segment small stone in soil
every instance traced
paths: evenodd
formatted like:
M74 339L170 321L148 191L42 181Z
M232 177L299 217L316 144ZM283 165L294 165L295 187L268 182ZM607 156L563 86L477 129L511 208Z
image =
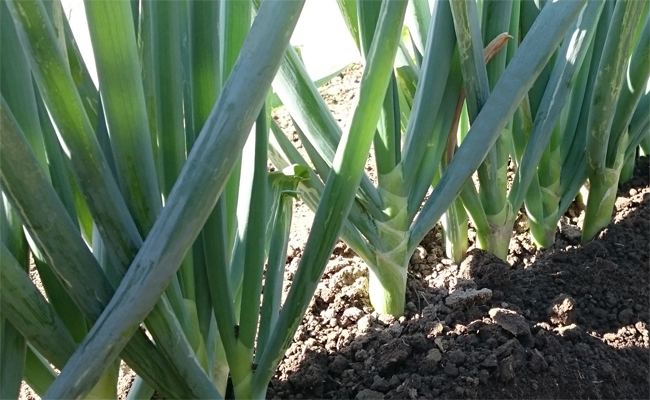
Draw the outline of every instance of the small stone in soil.
M379 392L374 391L369 389L365 389L361 391L356 395L355 399L360 400L380 399L384 399L384 394Z
M441 337L437 337L433 340L436 345L440 350L440 351L445 352L447 349L447 344L445 340Z
M426 359L431 360L437 363L438 362L442 359L442 356L441 351L435 348L431 348L427 354Z
M422 264L427 261L426 260L428 254L425 248L421 246L417 246L411 258L411 263L414 264Z
M467 383L472 385L477 386L480 382L478 378L467 377L466 381Z
M395 375L391 377L388 383L388 384L390 388L394 388L398 387L401 383L401 382L398 376Z
M489 311L490 317L501 327L516 336L530 336L530 329L524 317L511 310L499 308L494 308Z
M422 333L417 333L407 338L408 342L416 352L424 352L430 348L430 343Z
M397 321L394 321L388 329L388 331L392 336L396 338L400 336L403 330L403 326Z
M372 384L370 389L374 391L385 392L389 391L389 384L387 380L386 379L379 376L375 376L374 379L373 384Z
M359 333L365 333L370 329L371 325L371 318L369 315L365 315L358 321L357 326Z
M562 326L570 325L575 322L577 309L576 306L576 302L571 296L564 294L560 294L552 301L551 306L548 310L549 319L554 324Z
M485 324L482 320L478 319L478 320L473 321L468 324L467 327L468 332L478 332Z
M530 361L529 363L529 367L532 371L537 373L544 370L549 367L546 361L540 351L536 349L535 348L532 352L532 356Z
M378 321L385 325L389 325L393 323L395 321L395 317L389 314L380 314L377 319L378 319Z
M515 361L513 356L508 356L502 360L499 366L500 378L503 382L508 382L514 378L514 361Z
M469 290L457 290L450 294L445 300L446 305L452 308L457 308L468 307L472 305L479 305L487 303L492 298L492 290L485 288L478 290L471 289Z
M443 324L439 322L435 322L429 331L428 337L430 338L440 336L443 332L444 328Z
M410 355L412 350L410 346L400 339L394 339L388 343L380 347L377 355L378 361L376 365L378 373L385 376L389 373L398 365L405 361Z
M348 318L353 321L357 321L362 317L363 317L364 313L362 310L356 307L351 307L347 309L343 312L343 316Z
M500 358L510 355L515 348L519 346L520 347L521 347L519 343L516 339L510 339L500 346L495 350L495 354Z
M447 360L451 363L457 366L463 364L467 358L466 354L463 351L459 350L454 350L447 353Z
M458 376L459 372L457 367L451 363L448 363L445 367L443 371L445 375L452 377Z
M560 227L560 232L567 240L572 241L576 241L580 240L582 234L581 230L577 227L573 225L561 222Z
M558 333L559 336L569 339L578 339L582 336L582 332L580 328L575 324L573 324L568 326L555 328L554 331Z
M492 353L493 354L488 355L485 359L481 364L482 366L487 367L496 367L498 364L498 362L496 354Z

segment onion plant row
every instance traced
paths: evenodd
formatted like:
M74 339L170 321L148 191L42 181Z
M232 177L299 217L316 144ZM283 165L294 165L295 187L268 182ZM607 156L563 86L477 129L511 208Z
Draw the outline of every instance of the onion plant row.
M467 247L467 218L476 226L478 245L504 258L517 213L524 204L535 240L541 247L550 245L558 219L588 179L589 189L583 239L590 240L609 220L619 176L628 174L638 147L648 153L649 18L647 2L586 0L548 2L415 0L337 1L365 63L358 99L348 130L340 129L289 41L305 0L169 1L86 0L85 9L99 82L93 82L58 1L10 0L0 3L0 212L0 396L16 399L23 379L42 398L115 398L120 359L137 373L128 398L150 398L154 391L167 398L261 398L295 334L339 237L369 265L371 303L379 313L403 314L408 262L417 245L442 217L450 255L459 262ZM282 289L293 202L296 195L315 211L314 222L286 299ZM301 155L269 115L278 98L289 111L308 156ZM379 181L375 185L363 171L372 146ZM40 291L28 275L32 259L43 285ZM513 187L506 191L508 164L514 165ZM269 158L278 167L274 173L266 169Z
M341 237L368 264L370 301L378 312L399 315L403 312L408 264L414 249L442 216L448 256L460 263L467 248L468 216L475 227L477 246L505 259L514 224L522 207L528 218L533 241L542 248L554 243L557 223L584 185L590 188L582 239L587 242L609 223L619 177L625 162L632 163L638 145L648 133L648 4L643 2L530 2L486 0L478 3L461 1L410 2L404 41L400 44L390 85L382 101L382 111L373 141L375 166L378 177L376 186L364 175ZM336 167L335 150L341 148L341 132L292 52L280 69L275 89L292 116L311 163L323 183L333 174L349 175L347 166ZM381 6L377 2L340 0L338 5L363 56L376 35L375 26ZM272 158L278 166L305 162L279 133ZM303 199L315 210L323 197L316 178L301 183ZM362 111L356 110L349 131L355 133L354 121ZM376 66L365 58L366 70ZM356 148L364 154L369 147Z

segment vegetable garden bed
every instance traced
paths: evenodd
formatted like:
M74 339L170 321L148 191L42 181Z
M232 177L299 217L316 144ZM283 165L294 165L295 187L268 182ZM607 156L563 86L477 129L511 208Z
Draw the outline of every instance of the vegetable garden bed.
M268 391L269 398L469 398L650 398L650 355L648 331L650 304L648 297L650 248L650 166L645 156L638 161L633 180L620 186L613 222L597 239L583 246L571 234L576 231L582 212L576 207L571 207L564 220L567 224L551 249L540 251L531 243L524 224L519 224L518 234L511 240L508 264L476 248L459 267L446 258L439 225L425 237L410 263L406 314L398 320L372 313L367 294L367 271L362 261L344 243L339 242L301 326ZM363 67L353 65L320 90L337 120L345 127L357 92ZM285 279L285 290L290 285L311 226L313 214L304 203L299 201L295 209ZM444 305L451 292L464 288L490 289L493 296L485 303L453 308ZM517 336L495 323L488 312L496 307L515 311L531 333ZM556 298L564 293L575 301L573 321L575 325L551 322L548 309ZM125 368L120 384L120 399L126 398L134 374ZM281 109L274 115L290 139L294 138L288 115ZM35 399L25 386L20 399ZM376 177L370 161L366 170L372 181Z
M410 265L406 316L396 321L371 314L363 290L367 277L361 261L340 244L294 341L269 391L269 398L512 398L648 398L650 394L648 332L648 265L649 259L648 230L650 195L647 158L640 162L637 179L620 189L614 221L596 240L582 246L560 234L552 249L536 251L524 233L511 240L510 266L480 250L475 250L460 268L441 256L443 246L438 229L428 235ZM473 285L462 281L468 271L478 289L492 289L492 298L485 304L456 308L444 306L454 288ZM568 294L575 303L575 328L550 322L548 310L556 296ZM494 307L516 311L522 324L530 329L530 335L517 336L497 325L488 313Z
M387 0L382 2L339 0L338 5L365 65L344 71L323 88L306 73L298 50L287 44L305 1L85 2L99 83L91 82L58 1L14 0L0 4L3 55L0 104L0 229L1 233L0 398L17 398L23 380L45 399L90 398L167 399L354 398L592 398L649 397L648 344L648 159L650 116L650 20L647 2L562 1L538 2Z
M536 249L522 223L511 241L508 264L476 248L459 267L444 256L444 246L439 225L425 237L409 264L406 314L398 320L373 314L367 298L367 270L362 261L343 243L339 242L300 328L269 389L268 398L516 398L650 398L649 300L650 222L650 167L646 156L638 161L633 180L619 187L613 223L593 241L581 246L574 236L582 214L578 207L571 207L563 221L567 224L557 236L553 247L541 251ZM361 73L360 67L354 66L322 89L321 93L339 122L345 126ZM300 202L295 210L285 287L289 287L311 224L311 211ZM464 288L491 289L492 297L483 304L471 304L453 308L446 305L451 293ZM490 318L490 310L501 308L518 313L515 319L526 332L516 336ZM566 313L574 319L550 321L549 309L560 294L570 296L574 311ZM291 138L288 119L280 112L275 116ZM366 169L372 180L374 176L370 161Z

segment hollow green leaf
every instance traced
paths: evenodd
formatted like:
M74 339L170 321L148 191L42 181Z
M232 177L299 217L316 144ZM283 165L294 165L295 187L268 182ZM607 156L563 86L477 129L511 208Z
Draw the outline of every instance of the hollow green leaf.
M479 165L510 119L537 76L551 57L556 47L583 6L585 2L574 1L551 3L547 4L524 40L474 122L467 136L459 148L455 156L412 226L409 244L409 251L415 248L458 194L468 178Z
M650 74L650 18L646 9L645 21L631 57L622 90L616 106L616 110L612 124L611 131L610 146L608 146L607 159L607 166L613 165L616 155L614 149L617 149L620 141L624 136L627 128L641 98L645 94L647 95L647 85Z
M62 284L75 303L88 319L92 321L97 319L113 294L113 289L68 214L37 162L4 100L0 104L0 139L4 143L0 150L0 180L8 197L13 204L20 204L19 212L25 226L38 248L42 250L45 262L54 268ZM167 362L148 345L148 340L140 330L122 357L142 375L155 384L161 392L177 393L184 388L165 367ZM171 346L164 351L172 351L176 348ZM187 365L187 360L183 359L182 365Z
M122 193L142 237L146 235L162 207L156 176L142 81L132 14L130 4L125 1L86 1L85 9L96 62L103 106L116 168Z
M56 377L56 374L50 365L50 363L34 350L32 346L28 344L25 359L25 370L24 379L28 386L39 396L43 396Z
M449 76L454 73L451 69L453 61L454 47L456 43L450 6L448 1L435 2L433 7L429 35L418 82L418 86L405 136L403 151L403 174L404 178L403 191L410 191L409 199L408 220L410 221L419 208L421 200L429 186L435 173L447 139L448 130L442 131L435 129L440 116L444 115L441 110L445 96L455 96L449 92L459 89L458 81ZM421 190L412 190L411 186L421 187ZM452 82L447 92L447 81Z
M318 209L316 213L312 229L291 288L265 352L262 356L252 382L254 393L266 388L267 383L289 345L306 309L345 221L354 199L354 195L363 175L363 169L380 113L383 98L389 84L407 2L403 1L387 1L383 4L375 36L382 38L381 45L379 40L374 41L367 60L369 66L362 78L359 101L351 123L350 130L342 138Z
M586 207L582 241L587 241L594 237L600 229L609 224L614 204L620 171L624 157L624 152L627 147L627 136L625 132L618 141L615 137L610 145L611 130L628 63L635 31L644 6L643 2L633 1L619 1L615 6L598 69L599 73L595 80L587 127L586 150L586 159L591 190ZM611 165L607 164L608 146L614 147L612 151L615 157Z
M52 307L42 296L27 274L3 244L0 248L1 263L0 274L3 284L0 290L0 299L2 306L3 317L7 318L18 331L42 354L53 364L58 368L62 368L73 353L76 347L74 339Z
M177 270L184 254L193 243L216 201L236 161L232 155L243 147L245 139L264 100L303 5L301 1L266 3L262 5L237 62L181 173L164 209L109 305L47 394L46 398L72 397L83 392L99 378L108 361L116 356L150 311ZM82 374L85 379L81 382L76 378ZM249 100L242 103L242 97Z
M535 168L542 156L545 146L549 139L571 91L576 86L577 72L581 68L596 29L597 24L604 2L600 1L590 1L567 33L559 53L558 61L554 67L548 85L541 102L538 113L533 123L531 136L528 140L517 171L509 197L514 209L520 208L527 191L528 183L535 172Z
M267 168L268 136L267 109L263 106L256 121L255 128L255 134L251 136L253 148L248 151L244 151L241 180L241 186L250 186L250 195L249 210L245 228L246 233L242 293L240 313L240 322L237 337L238 341L246 350L246 358L239 361L252 365L260 313L260 297L262 293L262 280L264 272L264 263L266 258L265 245L267 218ZM246 377L236 376L232 373L235 396L244 398L251 393L241 389L241 379Z

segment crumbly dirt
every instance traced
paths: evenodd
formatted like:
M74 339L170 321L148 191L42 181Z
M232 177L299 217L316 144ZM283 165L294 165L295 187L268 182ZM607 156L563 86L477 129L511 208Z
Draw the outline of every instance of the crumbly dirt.
M338 244L313 300L289 350L268 390L268 398L292 399L309 398L343 399L416 398L650 398L649 337L649 244L650 198L648 158L642 158L638 164L635 179L620 187L613 223L588 244L581 245L573 238L558 234L554 247L541 251L535 250L524 231L513 237L508 264L478 249L471 250L467 259L459 266L444 258L440 232L437 227L423 241L413 257L409 269L406 314L397 320L373 313L367 301L367 273L361 260L342 243ZM286 277L290 279L300 251L293 254ZM479 294L492 291L489 300Z

